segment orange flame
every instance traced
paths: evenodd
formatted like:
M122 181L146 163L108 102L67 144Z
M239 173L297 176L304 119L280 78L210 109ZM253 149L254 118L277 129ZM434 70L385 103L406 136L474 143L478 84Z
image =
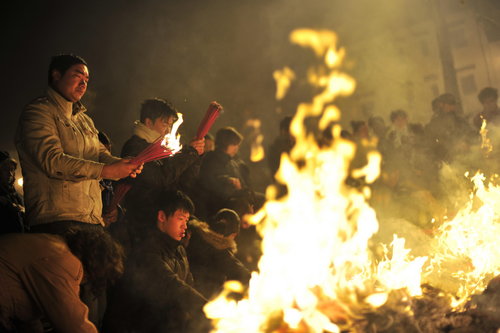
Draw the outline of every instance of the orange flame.
M166 134L161 144L163 146L174 154L181 150L182 149L182 145L180 143L180 134L177 134L178 129L183 122L183 116L182 114L178 112L177 114L178 118L176 122L173 124L171 132Z
M408 288L412 294L420 294L420 270L426 258L410 260L403 241L394 240L392 254L386 263L380 263L377 268L368 249L368 241L379 228L375 213L367 204L368 190L359 191L346 185L345 180L349 174L349 163L352 159L356 148L353 143L340 138L340 125L333 126L334 141L331 146L319 146L313 136L306 131L304 121L307 117L315 116L320 117L319 124L324 127L340 118L340 113L336 107L329 105L338 96L352 93L355 86L354 80L337 69L344 54L343 50L335 52L336 35L332 32L302 29L291 32L291 40L302 46L313 48L317 56L324 58L326 70L310 71L310 82L323 90L309 103L300 104L291 125L291 132L297 140L290 154L282 154L277 180L287 185L288 193L284 198L275 198L276 189L270 187L266 194L268 200L263 208L250 219L256 225L263 237L262 245L263 255L259 263L259 272L253 272L247 297L238 302L226 298L229 293L240 286L229 283L225 292L204 307L207 316L213 319L217 332L271 332L273 319L280 318L291 330L315 332L340 332L340 325L348 321L356 307L377 307L383 305L390 290L394 288ZM369 154L367 167L356 170L356 176L372 181L378 176L380 155L374 152ZM385 281L377 284L377 279Z

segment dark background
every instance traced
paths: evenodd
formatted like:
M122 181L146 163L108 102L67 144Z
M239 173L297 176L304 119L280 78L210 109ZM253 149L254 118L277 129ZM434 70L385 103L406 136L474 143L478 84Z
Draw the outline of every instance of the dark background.
M293 114L297 101L302 100L310 95L303 80L295 82L289 97L283 102L274 101L275 85L272 75L274 70L289 66L300 76L306 69L313 57L311 52L290 44L288 37L292 29L304 27L338 31L340 44L349 49L350 43L377 33L377 26L396 28L404 23L412 24L428 16L427 6L430 0L419 1L405 0L352 0L145 0L141 1L90 0L86 1L34 1L2 2L2 49L0 53L2 104L0 140L0 149L14 151L13 138L19 114L25 104L45 92L48 64L52 55L71 52L80 55L88 61L91 78L87 93L83 100L98 129L108 133L115 145L114 152L118 153L124 141L130 136L133 122L137 118L141 101L148 98L159 97L171 100L185 116L185 124L182 130L184 138L192 136L210 101L216 100L224 106L226 111L216 124L216 129L227 124L239 128L249 116L256 116L262 119L266 146L277 133L279 119L284 115ZM459 6L465 1L448 0ZM480 0L496 4L496 0Z

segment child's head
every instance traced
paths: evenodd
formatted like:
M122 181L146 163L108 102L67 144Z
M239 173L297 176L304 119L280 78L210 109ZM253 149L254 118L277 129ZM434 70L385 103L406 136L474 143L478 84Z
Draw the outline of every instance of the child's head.
M180 191L169 191L160 193L156 198L157 203L156 206L156 225L159 230L169 236L173 239L179 241L185 236L188 221L194 210L194 205L190 198Z
M240 219L237 213L231 209L223 208L217 212L213 219L213 221L211 225L211 229L220 234L226 237L231 237L233 238L237 236L240 230Z

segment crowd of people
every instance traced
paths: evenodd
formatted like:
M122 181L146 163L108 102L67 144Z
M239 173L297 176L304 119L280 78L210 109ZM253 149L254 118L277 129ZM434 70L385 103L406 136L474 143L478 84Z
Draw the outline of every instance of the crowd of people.
M444 217L453 218L473 190L471 181L464 176L467 172L471 177L478 171L488 177L498 173L499 155L494 147L500 144L499 133L500 110L497 105L498 93L495 88L487 87L479 91L478 100L483 110L463 110L457 98L449 92L438 96L430 103L431 117L427 124L411 122L409 114L403 110L395 110L390 113L388 126L382 117L372 117L365 121L352 121L352 131L343 131L342 136L356 143L363 156L367 149L375 148L382 156L381 175L375 183L370 185L372 190L371 203L380 219L389 218L403 219L416 225L431 233L439 224L439 219ZM363 180L352 180L353 186L363 186Z
M0 234L0 332L209 332L210 324L201 310L208 300L219 294L227 280L237 280L246 285L259 257L259 238L254 227L242 222L258 203L263 204L263 195L253 191L247 169L237 155L243 137L235 128L225 127L201 139L192 139L175 155L143 164L134 162L133 158L160 137L170 133L180 113L170 102L159 98L145 100L139 108L139 119L134 125L133 134L121 149L121 157L111 155L111 141L104 131L98 131L81 101L86 91L90 75L86 61L79 56L65 54L52 57L48 72L48 87L45 95L29 103L20 116L15 139L23 181L24 198L15 190L14 183L18 162L6 152L0 152L1 206L2 219ZM122 201L115 200L115 191L125 184L129 189ZM239 252L239 244L246 244Z
M251 170L238 154L243 137L234 127L222 127L214 135L192 139L176 155L139 165L132 159L157 139L170 133L179 113L173 104L161 98L147 99L142 104L131 136L122 147L120 157L111 155L111 141L104 131L97 130L80 100L85 94L90 75L86 61L79 56L64 54L53 57L48 70L48 86L46 94L28 104L21 114L15 140L24 182L24 199L15 191L14 184L17 161L5 152L0 152L0 200L2 216L0 234L0 332L208 332L211 325L202 311L204 305L221 291L226 281L234 279L247 286L260 256L260 237L247 218L264 204L264 195L253 188ZM459 162L462 167L493 166L496 153L483 149L485 124L490 128L500 122L496 88L485 88L478 95L484 109L471 119L465 117L455 96L445 93L431 102L433 116L427 125L411 123L407 112L398 109L390 114L390 126L380 117L352 122L352 130L342 130L342 137L356 143L360 160L365 149L377 149L383 155L382 176L373 184L365 184L363 179L346 179L347 184L355 187L372 186L372 203L380 218L402 217L426 229L431 218L446 209L449 215L454 206L447 199L443 168ZM273 176L279 168L281 154L289 152L296 143L290 132L291 117L284 117L279 125L279 134L267 150L268 173ZM319 145L334 141L330 129L318 138ZM114 200L120 187L129 189L121 201ZM481 158L464 159L477 150Z

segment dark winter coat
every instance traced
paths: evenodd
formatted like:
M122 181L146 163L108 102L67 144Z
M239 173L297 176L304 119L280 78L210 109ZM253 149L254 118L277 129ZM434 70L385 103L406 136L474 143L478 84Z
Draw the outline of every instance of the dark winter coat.
M146 163L141 173L135 178L133 189L131 189L128 195L133 195L137 192L140 193L143 187L161 187L162 189L181 190L189 194L187 188L194 184L199 172L200 158L196 150L190 146L186 146L180 152L173 156L163 159ZM121 154L122 157L132 157L137 156L143 150L148 147L149 143L145 140L134 134L123 146Z
M455 154L457 149L462 144L470 145L478 142L479 136L464 118L454 112L445 113L441 112L435 114L429 123L425 128L425 135L431 148L431 153L436 159L448 161L452 160Z
M237 280L246 285L250 278L250 273L246 267L233 255L236 250L236 243L231 239L215 232L209 228L207 223L196 220L190 220L189 227L191 232L191 236L187 250L191 271L193 275L196 289L200 291L205 297L210 298L217 295L222 289L224 282L228 280Z
M250 188L249 179L249 171L244 163L220 150L216 149L217 150L206 153L202 161L200 172L200 182L202 190L205 192L207 205L215 212L223 206L220 206L238 191L228 178L235 178L239 179L243 189Z
M151 193L155 193L159 190L180 190L190 196L198 175L201 160L196 150L188 145L175 155L164 159L145 163L142 172L134 179L128 179L132 185L131 189L127 193L123 202L124 206L128 211L127 215L130 229L135 233L142 233L142 227L143 215L141 211L149 199ZM136 156L150 144L145 140L134 134L124 145L121 154L122 157L132 157Z
M151 230L148 235L148 241L141 243L139 247L134 248L127 262L123 276L111 292L107 310L104 321L104 332L153 332L157 333L166 332L190 332L189 324L201 322L195 317L201 314L201 309L207 300L193 288L193 281L184 247L178 242L158 230Z

